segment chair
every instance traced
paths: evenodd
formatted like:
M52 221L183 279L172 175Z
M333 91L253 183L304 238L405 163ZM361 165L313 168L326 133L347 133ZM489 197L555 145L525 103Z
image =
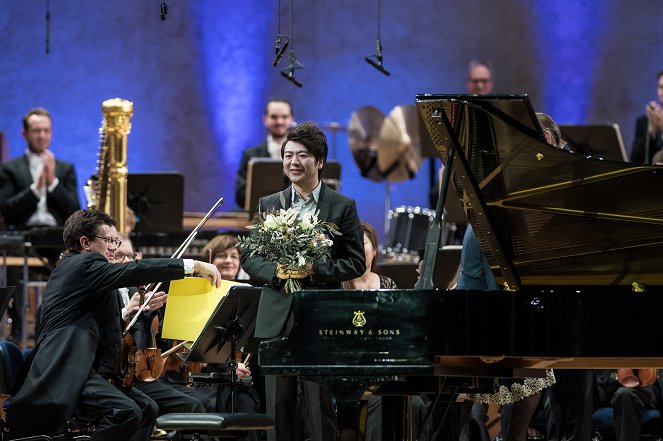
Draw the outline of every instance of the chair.
M168 431L176 430L181 432L183 439L200 439L216 437L231 440L243 436L247 430L266 430L274 428L274 418L262 414L244 413L171 413L159 417L156 422L156 428Z

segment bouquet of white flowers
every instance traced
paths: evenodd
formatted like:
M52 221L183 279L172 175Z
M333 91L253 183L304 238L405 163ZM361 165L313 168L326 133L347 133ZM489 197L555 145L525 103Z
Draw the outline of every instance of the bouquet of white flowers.
M317 212L309 212L300 217L299 212L292 209L285 210L281 209L266 213L258 213L247 228L251 231L249 235L239 239L241 251L250 255L258 254L278 264L277 277L286 280L284 288L287 293L302 289L300 279L310 274L315 262L326 260L330 258L333 243L329 235L342 235L334 223L319 221Z

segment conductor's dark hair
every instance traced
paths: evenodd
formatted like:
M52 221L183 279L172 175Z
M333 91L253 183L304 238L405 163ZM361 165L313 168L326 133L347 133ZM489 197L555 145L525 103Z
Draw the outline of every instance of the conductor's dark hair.
M107 225L111 227L117 226L115 220L107 214L101 211L86 209L82 209L73 213L66 221L64 227L63 238L66 249L70 252L78 252L82 250L80 243L80 238L84 236L90 238L98 234L100 225Z

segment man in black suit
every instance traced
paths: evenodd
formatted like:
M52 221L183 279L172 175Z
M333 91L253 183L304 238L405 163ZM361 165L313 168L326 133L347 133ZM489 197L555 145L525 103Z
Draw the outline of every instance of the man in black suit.
M214 265L187 259L146 259L125 264L109 263L120 243L113 219L104 213L92 210L78 210L66 220L63 237L68 254L52 273L45 289L35 347L27 362L26 376L18 382L8 417L9 434L11 439L35 435L55 435L74 414L96 423L93 440L148 440L158 411L153 401L134 387L123 393L109 382L118 379L113 371L122 343L118 288L181 278L194 272L209 277L216 286L220 286L220 274Z
M293 115L291 103L284 99L272 99L267 103L263 117L263 124L267 130L268 134L266 140L262 143L256 146L250 147L244 150L236 180L236 201L239 207L243 209L245 205L248 168L249 161L253 158L265 158L280 159L281 147L288 129L293 123Z
M657 92L658 102L652 101L647 104L645 109L646 113L638 118L636 122L636 130L630 157L631 162L650 164L655 153L663 149L663 109L660 104L663 103L663 70L657 74Z
M356 207L355 201L328 188L319 178L327 158L327 146L325 134L313 123L307 122L291 128L287 133L281 151L284 172L293 184L282 191L260 199L258 208L260 212L292 208L297 210L300 216L310 212L319 211L318 218L336 224L343 235L331 237L333 243L330 260L315 263L308 273L302 275L302 286L307 288L338 289L342 281L358 278L366 269L363 245L363 234ZM287 276L274 263L262 255L242 253L242 267L253 280L263 286L257 317L255 333L256 338L272 338L286 333L289 321L292 296L281 290ZM294 427L297 385L295 377L266 376L267 415L275 417L275 431L268 431L269 440L290 441L295 439ZM304 381L304 397L311 414L311 439L315 441L336 439L336 425L329 397L317 384Z
M45 108L31 109L24 117L22 134L27 143L26 154L20 157L4 163L0 166L0 210L9 229L23 230L32 226L61 226L72 213L80 208L78 196L76 174L72 163L57 160L50 149L52 129L51 115Z
M50 149L52 130L52 120L49 112L42 108L36 108L29 111L23 118L23 127L22 134L27 143L26 154L0 165L0 212L4 220L6 228L12 230L25 230L31 227L42 226L61 226L69 216L80 207L77 189L76 175L72 163L56 160ZM14 291L14 300L9 308L9 314L12 320L12 336L17 339L21 333L21 317L19 312L22 301L21 288ZM8 272L9 283L13 285L21 284L20 272L15 269ZM35 250L54 263L59 253L58 250L37 250Z

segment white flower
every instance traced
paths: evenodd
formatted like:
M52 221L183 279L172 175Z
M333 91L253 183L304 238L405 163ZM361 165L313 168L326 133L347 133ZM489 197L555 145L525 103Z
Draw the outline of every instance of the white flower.
M273 229L277 227L277 219L271 214L267 214L267 215L263 224L264 227L268 229Z
M311 212L307 212L303 217L300 224L301 228L303 231L307 231L311 229L317 223L317 219L315 219L315 214Z
M298 253L299 255L298 262L298 266L302 267L306 264L306 260L304 256Z

